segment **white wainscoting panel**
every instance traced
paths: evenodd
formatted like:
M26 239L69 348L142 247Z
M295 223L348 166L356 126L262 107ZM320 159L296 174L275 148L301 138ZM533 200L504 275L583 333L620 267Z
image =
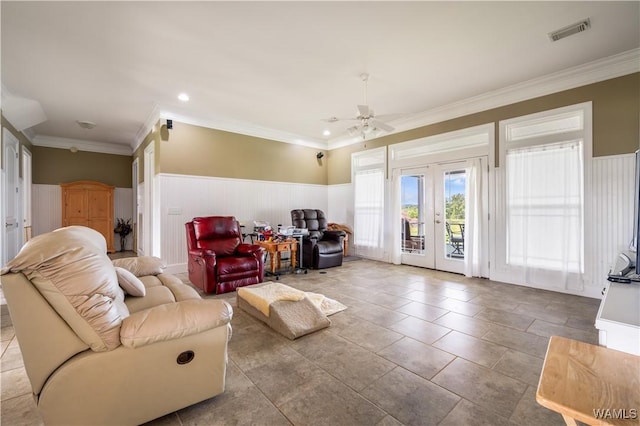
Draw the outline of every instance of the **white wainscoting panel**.
M328 187L328 202L327 217L332 222L346 224L352 227L354 214L353 209L353 185L349 182L348 184L330 185Z
M59 185L32 184L32 235L36 236L44 233L49 232L61 227L62 219L61 189Z
M348 184L330 185L328 187L328 208L326 212L328 220L334 223L345 224L353 230L354 214L353 184L349 183ZM353 244L353 238L350 238L348 245L349 245L348 254L351 255L354 253Z
M606 282L607 274L614 264L617 256L621 253L629 254L628 250L633 234L635 162L635 154L622 155L593 158L592 163L592 210L594 218L592 229L587 228L585 232L593 232L593 241L591 271L594 285L599 292ZM598 293L592 297L600 297Z
M32 184L32 214L33 236L35 236L52 231L62 226L62 209L61 190L60 185ZM127 219L132 217L132 188L115 188L114 193L114 220L119 217ZM119 236L114 235L114 246L117 250L120 247ZM127 240L127 249L131 249L133 240L130 234Z
M291 224L290 210L302 208L315 208L328 212L328 186L250 180L166 174L160 174L157 181L160 191L161 230L157 234L161 235L161 257L168 266L167 272L185 272L187 259L186 248L185 223L198 216L224 215L235 216L245 227L246 232L252 232L254 220L268 221L272 226Z

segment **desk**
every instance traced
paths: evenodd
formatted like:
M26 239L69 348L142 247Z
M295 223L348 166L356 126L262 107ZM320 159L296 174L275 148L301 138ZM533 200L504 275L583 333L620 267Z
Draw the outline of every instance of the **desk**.
M599 331L599 344L606 347L633 354L640 355L640 285L636 284L608 283L594 324Z
M287 251L291 252L291 267L292 271L295 270L296 260L297 242L294 238L280 242L268 241L255 241L256 244L264 248L270 254L270 271L272 275L277 275L277 272L280 271L281 265L281 253ZM277 263L277 269L276 266L276 261Z
M552 336L549 343L536 395L536 399L539 404L562 415L567 425L576 425L575 420L591 425L638 425L640 420L640 356L634 355L557 336Z

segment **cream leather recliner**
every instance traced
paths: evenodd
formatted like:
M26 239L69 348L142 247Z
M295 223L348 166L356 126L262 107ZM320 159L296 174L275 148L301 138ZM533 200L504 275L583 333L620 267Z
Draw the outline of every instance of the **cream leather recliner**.
M32 238L2 271L1 282L34 396L45 424L75 425L131 425L140 424L217 395L224 391L227 359L227 343L231 335L232 307L222 300L202 299L196 291L172 275L162 273L160 259L149 257L127 258L112 262L106 254L106 242L100 233L85 227L71 226Z

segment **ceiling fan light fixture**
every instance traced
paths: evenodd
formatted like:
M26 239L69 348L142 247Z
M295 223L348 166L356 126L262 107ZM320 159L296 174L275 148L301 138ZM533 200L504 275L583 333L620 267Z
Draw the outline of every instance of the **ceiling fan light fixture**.
M93 129L96 125L96 123L90 121L82 120L77 120L76 122L81 128L91 130L89 129Z
M363 140L369 137L376 137L385 132L392 132L395 128L376 118L374 111L368 104L367 97L367 84L369 77L369 73L361 73L360 77L364 84L364 103L356 105L356 117L344 119L333 116L322 120L331 123L343 120L356 121L360 123L347 129L346 129L350 136L360 136Z

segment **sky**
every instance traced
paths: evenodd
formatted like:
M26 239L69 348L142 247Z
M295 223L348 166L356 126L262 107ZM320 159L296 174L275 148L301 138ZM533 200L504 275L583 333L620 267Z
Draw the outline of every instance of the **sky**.
M401 199L402 205L414 205L418 203L417 194L418 196L418 180L412 176L402 176L402 197ZM447 198L457 193L461 193L464 194L465 190L465 176L464 172L459 174L452 174L448 176L445 181L445 197Z

